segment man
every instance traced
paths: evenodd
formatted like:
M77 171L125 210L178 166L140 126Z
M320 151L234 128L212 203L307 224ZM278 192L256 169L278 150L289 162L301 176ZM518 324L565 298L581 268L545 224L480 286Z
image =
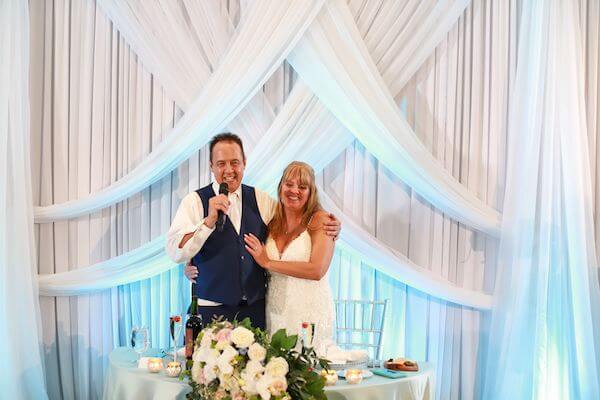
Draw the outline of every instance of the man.
M178 263L186 262L185 275L192 283L192 294L198 297L198 309L204 321L210 321L215 316L221 315L230 320L249 317L255 326L265 328L265 311L266 273L245 250L244 234L252 233L264 243L267 237L267 226L275 212L276 201L264 192L242 184L246 160L241 139L232 133L224 133L213 137L209 145L211 170L216 181L184 197L180 205L167 235L166 250L172 260ZM340 224L334 217L324 228L334 239L339 234ZM222 231L215 230L219 211L228 215ZM228 185L229 195L218 194L221 182Z

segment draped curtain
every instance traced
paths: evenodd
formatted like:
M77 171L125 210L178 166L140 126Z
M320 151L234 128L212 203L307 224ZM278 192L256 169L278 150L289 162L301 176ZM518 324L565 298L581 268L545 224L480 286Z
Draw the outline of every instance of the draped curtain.
M29 69L29 11L27 3L16 0L0 2L0 35L2 42L0 49L0 57L3 61L0 66L0 318L0 386L3 398L29 398L44 399L48 397L44 387L43 354L40 344L41 325L39 310L33 225L33 207L30 159L30 114L28 73Z
M483 397L491 399L518 398L592 399L600 397L600 292L593 229L591 179L585 114L583 54L578 4L571 2L532 3L523 5L513 103L509 115L509 137L511 161L508 167L503 224L499 256L500 269L497 276L495 301L492 315L487 362L482 370L485 375Z
M318 93L319 81L299 55L320 49L300 34L297 48L290 42L290 65L280 59L266 72L261 90L246 93L241 111L231 106L229 120L200 126L195 119L210 112L197 97L210 87L212 74L226 63L224 57L255 2L236 1L178 2L158 1L138 10L133 2L103 0L31 2L31 156L36 225L38 268L47 294L79 294L69 297L40 297L48 393L51 398L100 398L108 354L114 347L128 345L127 335L133 325L147 325L153 347L168 346L167 316L183 313L189 301L189 285L182 274L182 267L155 260L152 279L137 274L136 282L87 293L94 286L61 293L61 289L77 287L82 276L60 274L96 265L96 273L108 265L118 266L120 254L131 261L139 250L157 249L182 196L211 181L206 142L213 132L226 126L242 135L249 156L247 182L271 191L283 166L296 157L314 165L323 194L347 221L342 235L367 235L386 251L386 258L357 254L341 240L331 266L331 284L338 298L390 299L384 342L384 357L405 355L435 363L437 398L478 398L478 372L487 349L487 313L464 305L477 294L476 308L487 309L496 271L497 235L505 181L507 113L516 64L517 24L522 10L520 1L435 1L351 0L347 2L328 1L325 8L347 17L337 26L322 24L325 34L364 39L364 45L339 47L335 57L319 58L328 74L339 60L352 60L373 76L381 92L357 83L356 71L339 69L361 90L341 94L350 105L372 98L395 113L392 119L373 108L369 117L358 107L362 123ZM598 5L581 1L580 13L586 46L586 104L590 142L595 143L598 19ZM91 195L139 172L139 165L146 165L145 179L154 183L134 194L103 201L108 207L97 205L64 218L68 208L46 206L95 199ZM401 161L414 168L427 157L428 171L437 174L429 181L423 171L408 172L363 130L377 127L393 147L413 143ZM441 287L459 293L452 303L436 296L430 284L407 278L416 270L418 276L439 277ZM159 174L144 163L157 149L169 154L176 169ZM187 159L165 145L185 142ZM598 176L594 144L590 148L593 175ZM62 286L50 287L53 273Z

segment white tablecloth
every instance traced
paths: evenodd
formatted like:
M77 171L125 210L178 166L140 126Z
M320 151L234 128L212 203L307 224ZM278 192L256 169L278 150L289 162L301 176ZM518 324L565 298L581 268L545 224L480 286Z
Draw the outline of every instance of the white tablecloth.
M187 382L166 376L162 373L154 374L142 369L138 369L132 361L136 358L136 354L129 348L116 348L109 356L109 365L105 381L104 394L104 400L140 399L184 399L190 389ZM434 371L430 365L424 363L420 365L421 371L409 377L398 379L390 379L378 376L365 379L359 385L350 385L342 379L335 386L325 388L328 400L434 400Z

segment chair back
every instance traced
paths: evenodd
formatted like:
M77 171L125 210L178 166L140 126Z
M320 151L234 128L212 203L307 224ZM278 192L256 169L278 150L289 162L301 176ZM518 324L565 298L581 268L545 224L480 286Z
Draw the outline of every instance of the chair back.
M381 301L355 300L335 299L336 315L336 342L339 347L345 349L364 349L368 351L371 358L377 360L381 360L382 343L388 299Z

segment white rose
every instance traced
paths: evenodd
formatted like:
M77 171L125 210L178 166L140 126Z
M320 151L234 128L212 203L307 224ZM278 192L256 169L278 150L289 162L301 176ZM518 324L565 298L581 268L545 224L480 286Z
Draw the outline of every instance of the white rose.
M206 382L206 384L208 384L217 378L215 363L207 363L204 367L203 372L204 370L204 375Z
M236 356L238 355L238 351L233 347L230 345L228 345L224 347L220 357L227 359L230 361Z
M196 363L201 361L200 359L202 352L201 348L199 348L197 347L194 351L192 356L192 360Z
M289 370L289 367L287 362L284 358L280 357L274 357L267 363L266 368L266 374L270 375L274 377L285 377Z
M197 361L200 361L208 363L216 363L216 361L219 356L220 355L218 350L211 348L202 347L196 351L200 354L198 354Z
M218 377L222 388L230 392L239 390L239 385L236 378L229 374L219 374Z
M273 377L265 374L256 382L256 390L263 400L269 400L271 397L271 393L269 389Z
M224 374L233 374L233 368L231 362L238 353L231 345L227 345L221 354L218 358L216 363L220 371Z
M259 361L251 360L246 364L245 370L246 374L253 377L257 375L262 373L265 369L265 368Z
M258 343L254 343L249 347L248 351L248 355L250 359L251 360L258 361L262 361L265 359L266 355L266 349Z
M287 382L285 378L283 377L272 377L268 388L270 392L273 396L279 396L283 394L286 390L287 388Z
M229 344L228 342L220 341L216 343L215 348L216 349L220 351L224 349Z
M257 380L254 375L252 375L247 372L242 372L241 374L241 378L242 382L240 384L242 390L249 395L258 394L256 387Z
M254 341L254 333L249 330L241 326L234 329L231 334L231 338L233 342L239 348L248 348Z
M202 337L200 346L203 347L210 347L212 343L213 337L213 330L211 329L209 330L207 330L203 331L203 335Z
M192 368L191 372L192 378L194 381L200 383L202 378L202 367L201 367L199 362L194 362Z
M222 359L219 359L216 364L220 372L226 375L229 375L233 373L233 368L231 364L227 361Z

